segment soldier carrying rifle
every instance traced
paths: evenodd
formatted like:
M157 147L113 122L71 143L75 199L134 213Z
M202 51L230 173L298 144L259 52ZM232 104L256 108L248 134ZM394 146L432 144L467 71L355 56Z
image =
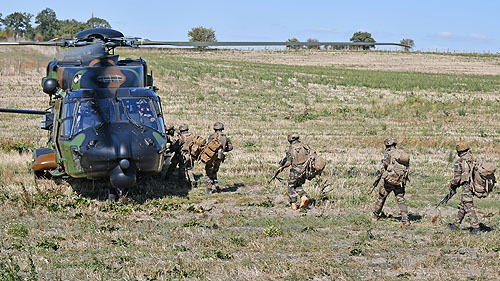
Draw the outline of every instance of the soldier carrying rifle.
M454 173L453 178L448 184L450 192L437 206L448 201L456 192L456 189L461 186L462 188L462 194L460 202L458 206L458 214L455 223L449 224L449 228L456 231L466 215L469 215L471 227L470 234L480 234L480 227L477 215L474 206L473 197L484 198L492 191L496 182L494 174L495 170L494 164L482 161L482 160L473 156L469 151L469 147L466 142L460 141L456 143L456 150L459 158L454 165Z
M372 215L375 220L378 220L387 197L393 191L395 195L400 209L402 227L406 226L410 224L408 216L408 209L404 198L406 182L408 181L409 165L409 155L405 152L396 148L397 141L394 137L390 137L383 141L386 148L382 162L382 167L377 173L377 178L373 184L372 191L378 184L381 179L384 179L384 184L379 189L379 195L374 208Z
M292 210L302 209L306 208L310 200L307 194L302 187L306 180L307 179L312 180L316 175L320 175L324 168L325 162L323 158L317 156L316 152L312 151L309 146L300 142L298 133L292 133L288 135L287 139L290 145L285 158L280 163L280 167L276 172L272 179L269 182L276 178L281 181L281 180L278 176L285 168L290 167L290 173L288 183L288 194L290 206ZM297 203L299 196L301 200L298 207Z

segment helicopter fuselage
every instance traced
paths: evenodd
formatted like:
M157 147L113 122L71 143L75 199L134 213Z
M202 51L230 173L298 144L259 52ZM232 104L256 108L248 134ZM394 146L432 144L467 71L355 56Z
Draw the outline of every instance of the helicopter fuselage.
M113 186L121 188L131 187L135 184L137 175L149 175L161 172L164 162L164 158L161 152L165 145L166 141L161 103L152 86L151 76L147 75L147 66L143 60L118 60L118 56L111 55L87 61L51 61L47 68L47 78L55 78L61 87L57 90L51 111L53 122L50 135L49 148L53 149L60 172L75 178L109 178Z

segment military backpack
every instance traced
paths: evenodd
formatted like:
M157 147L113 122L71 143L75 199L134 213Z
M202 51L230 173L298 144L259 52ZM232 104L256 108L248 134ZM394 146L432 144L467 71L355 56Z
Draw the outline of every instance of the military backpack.
M326 165L326 160L322 157L316 152L314 151L310 151L309 154L308 164L306 170L306 176L308 180L311 180L322 173Z
M206 142L206 140L202 137L200 136L196 136L190 141L188 145L188 149L189 153L193 160L194 159L198 159L203 149Z
M493 189L496 182L496 179L494 174L496 169L495 165L493 163L485 162L480 159L476 158L472 165L469 176L469 181L471 185L473 193L476 197L481 198L487 197L488 195Z
M218 139L218 135L216 132L213 139L206 144L204 148L201 152L199 159L204 163L206 163L212 160L214 160L218 159L218 153L219 149L221 149L223 144Z
M388 183L392 185L404 187L408 179L409 169L410 157L407 153L402 150L396 149L390 153L390 162L385 171L383 172L382 177L386 183Z

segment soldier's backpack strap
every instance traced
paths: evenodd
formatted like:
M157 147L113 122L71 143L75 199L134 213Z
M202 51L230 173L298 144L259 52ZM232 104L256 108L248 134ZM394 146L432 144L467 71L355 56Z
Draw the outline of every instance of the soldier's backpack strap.
M462 184L467 182L468 183L472 183L472 178L474 166L474 159L470 160L468 160L464 158L461 163L462 174L461 176L460 183Z

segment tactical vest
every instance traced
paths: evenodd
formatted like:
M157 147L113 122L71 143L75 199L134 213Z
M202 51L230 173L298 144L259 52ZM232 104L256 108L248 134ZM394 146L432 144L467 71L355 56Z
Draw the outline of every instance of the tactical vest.
M460 183L462 185L467 183L471 183L472 179L472 173L475 159L474 158L470 153L468 153L462 157L460 165L462 171Z

